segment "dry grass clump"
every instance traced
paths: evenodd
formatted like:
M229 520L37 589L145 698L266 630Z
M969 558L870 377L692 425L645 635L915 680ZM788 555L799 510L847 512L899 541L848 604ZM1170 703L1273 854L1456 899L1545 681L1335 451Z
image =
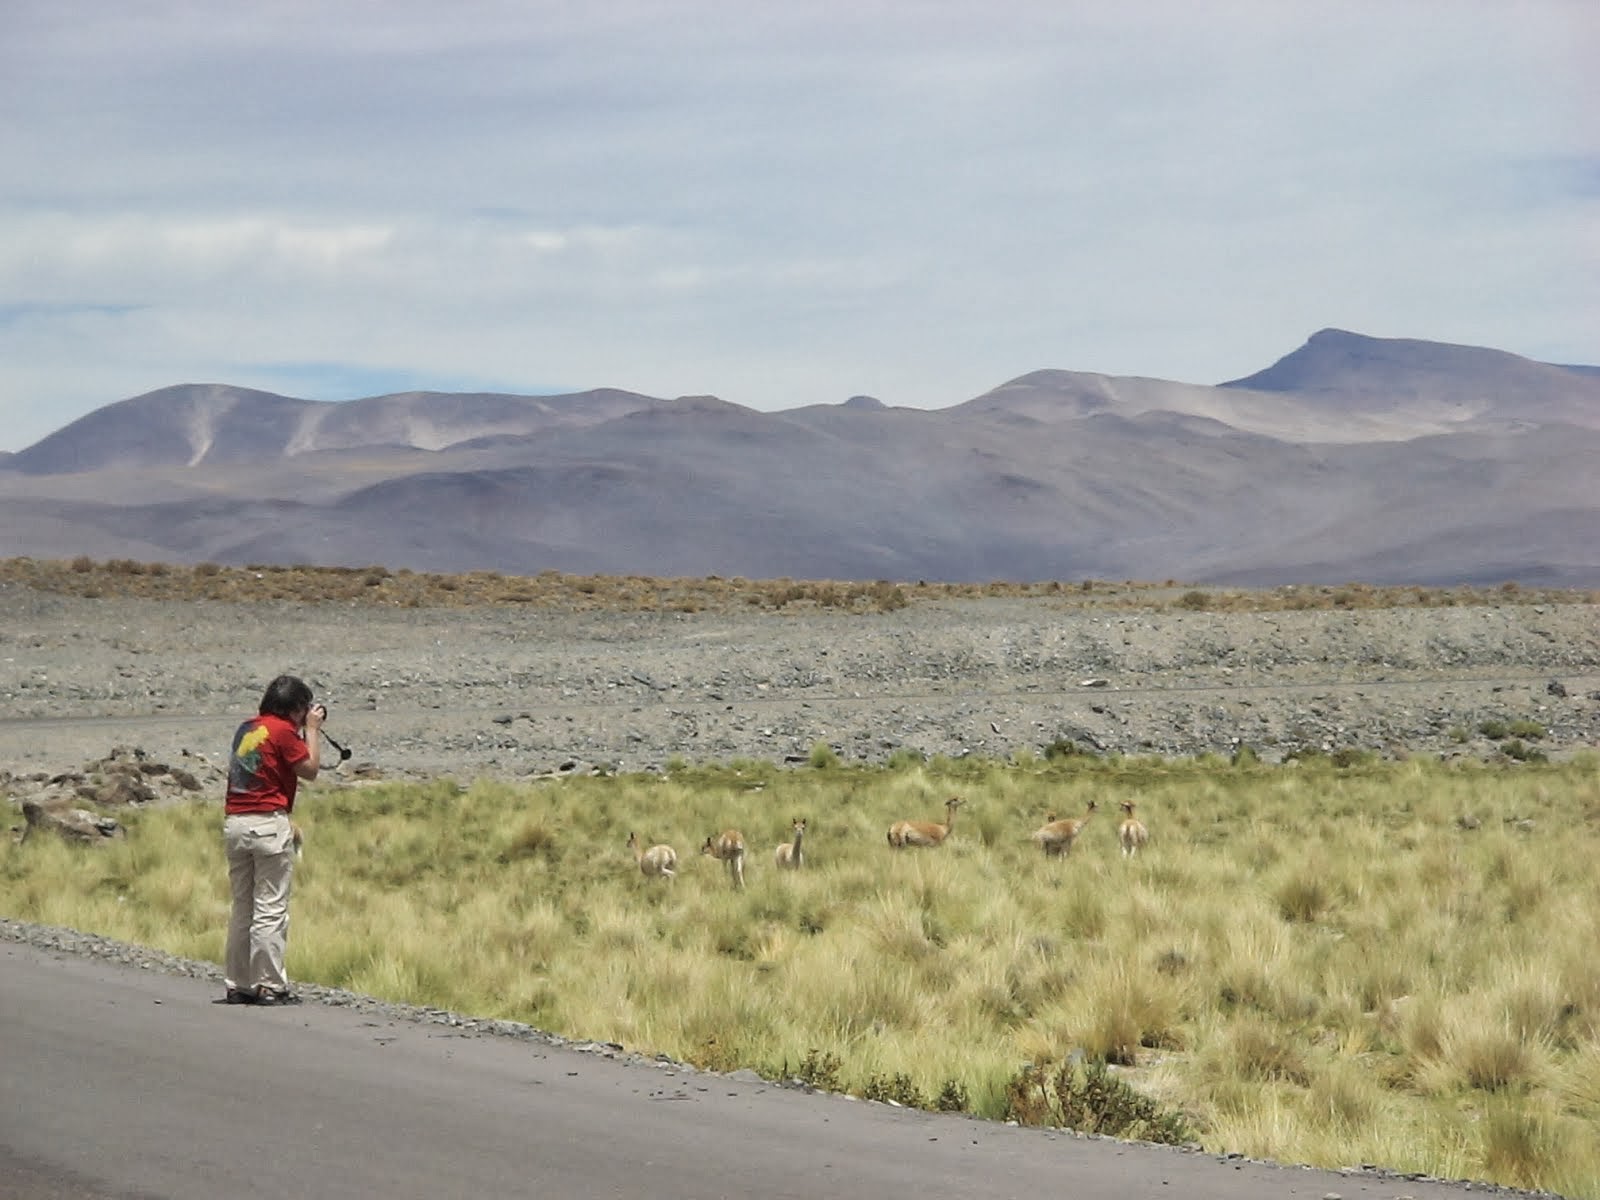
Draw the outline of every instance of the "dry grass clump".
M717 1069L748 1067L870 1097L1145 1137L1192 1138L1211 1150L1337 1167L1356 1162L1600 1198L1600 966L1600 894L1594 887L1593 755L1563 765L1381 764L1354 773L1311 761L1284 769L1114 758L906 763L890 768L672 765L668 774L500 783L308 787L299 813L318 852L298 872L289 968L295 978L626 1045ZM0 848L0 911L219 961L229 898L210 804L129 813L130 837L91 853L46 838ZM1027 837L1042 810L1080 811L1091 795L1104 807L1133 796L1162 834L1137 858L1122 857L1113 823L1091 824L1069 858L1045 859ZM797 813L807 817L805 870L779 872L764 855L749 859L745 890L728 888L719 863L688 853L710 829L737 825L755 846L783 841ZM966 815L936 852L895 852L882 830L905 811L933 811L951 793L966 796ZM642 878L623 842L631 828L678 848L681 870L672 883ZM1531 830L1506 819L1539 809Z
M448 574L364 566L165 564L118 559L102 562L83 555L68 561L15 558L0 560L0 583L91 598L128 597L161 600L263 601L368 604L408 607L529 606L567 610L698 612L749 609L781 613L812 609L883 613L921 602L966 598L1045 598L1063 607L1240 612L1504 604L1600 603L1600 592L1525 588L1511 582L1496 588L1377 587L1361 584L1206 590L1187 588L1175 581L988 582L980 584L895 581L859 581L575 575L550 570L527 576L488 571Z

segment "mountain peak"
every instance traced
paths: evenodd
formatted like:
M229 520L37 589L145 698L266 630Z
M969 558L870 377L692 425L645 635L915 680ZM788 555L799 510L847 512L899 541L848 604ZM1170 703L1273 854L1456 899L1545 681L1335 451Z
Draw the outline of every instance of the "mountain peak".
M1305 344L1264 370L1217 386L1274 392L1336 392L1360 395L1379 390L1390 395L1408 390L1403 381L1426 377L1434 381L1447 379L1463 381L1536 367L1531 361L1503 351L1472 346L1410 339L1380 338L1328 327L1312 335Z

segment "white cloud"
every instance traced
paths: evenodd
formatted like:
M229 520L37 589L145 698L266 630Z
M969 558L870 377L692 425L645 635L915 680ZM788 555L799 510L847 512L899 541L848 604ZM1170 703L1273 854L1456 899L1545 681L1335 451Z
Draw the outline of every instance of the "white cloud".
M892 403L944 406L1045 365L1213 382L1257 370L1326 324L1386 335L1466 340L1568 361L1598 361L1600 137L1588 64L1600 57L1594 23L1579 0L1443 0L1315 6L1244 0L1208 5L879 0L847 7L689 0L613 3L285 2L223 6L168 0L138 6L10 0L0 90L26 99L0 133L0 406L11 449L90 409L153 386L202 377L245 384L262 363L324 363L391 376L716 394L765 409L873 393Z

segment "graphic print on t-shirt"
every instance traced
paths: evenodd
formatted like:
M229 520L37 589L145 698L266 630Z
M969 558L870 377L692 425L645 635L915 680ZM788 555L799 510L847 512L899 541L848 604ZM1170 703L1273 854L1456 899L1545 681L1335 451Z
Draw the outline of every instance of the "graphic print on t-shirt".
M270 733L263 723L247 722L238 729L229 768L229 791L236 794L253 792L263 783L260 775L261 761L260 746L269 740Z

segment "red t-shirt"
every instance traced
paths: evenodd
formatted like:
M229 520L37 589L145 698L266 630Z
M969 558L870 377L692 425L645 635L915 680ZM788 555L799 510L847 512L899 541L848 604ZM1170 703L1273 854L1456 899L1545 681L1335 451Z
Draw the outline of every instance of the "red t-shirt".
M227 814L267 813L292 810L298 783L295 767L309 757L310 751L297 728L286 719L273 715L260 715L242 723L235 734L230 758L225 810Z

